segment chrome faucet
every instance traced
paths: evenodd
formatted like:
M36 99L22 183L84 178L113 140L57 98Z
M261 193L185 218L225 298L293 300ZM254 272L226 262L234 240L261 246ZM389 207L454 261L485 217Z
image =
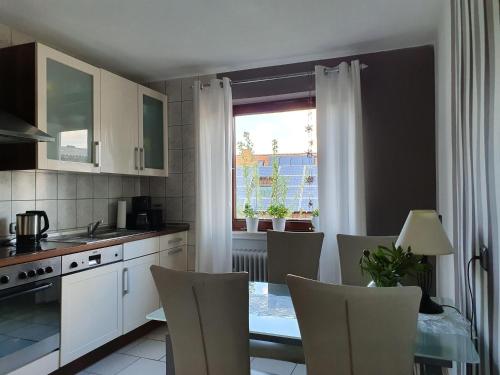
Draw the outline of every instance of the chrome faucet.
M88 237L93 237L95 232L99 226L99 225L103 223L103 220L101 219L96 222L89 223L87 227L87 233Z

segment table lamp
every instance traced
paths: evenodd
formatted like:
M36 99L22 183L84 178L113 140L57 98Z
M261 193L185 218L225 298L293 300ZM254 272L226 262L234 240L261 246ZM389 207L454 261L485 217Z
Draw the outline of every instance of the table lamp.
M452 254L454 250L445 232L441 222L435 210L412 210L409 214L398 238L395 246L400 246L406 249L410 246L413 253L419 255L423 255L421 264L428 264L427 256L432 256ZM429 293L432 285L432 270L429 264L429 270L417 272L417 281L422 290L422 297L419 312L426 314L438 314L443 312L443 307L431 300Z

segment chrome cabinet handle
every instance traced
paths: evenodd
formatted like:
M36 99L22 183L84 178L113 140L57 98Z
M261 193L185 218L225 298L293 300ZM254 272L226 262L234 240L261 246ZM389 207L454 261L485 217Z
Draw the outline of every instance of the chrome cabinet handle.
M143 170L144 170L145 164L144 148L141 147L140 150L140 169Z
M94 165L97 167L99 167L101 163L101 142L97 141L95 141L94 144L94 152L95 158Z
M167 253L168 255L172 255L183 251L183 247L178 247L168 251Z
M177 239L172 239L168 241L168 244L173 244L178 243L182 241L182 238L175 238Z
M129 290L129 277L128 268L124 268L123 271L123 295L128 294Z
M135 169L138 170L139 168L139 149L140 148L136 147L134 149L134 153Z

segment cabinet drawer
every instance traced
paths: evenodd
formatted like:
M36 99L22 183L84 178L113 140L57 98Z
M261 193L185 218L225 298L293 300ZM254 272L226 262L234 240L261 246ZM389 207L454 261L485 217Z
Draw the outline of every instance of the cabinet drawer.
M170 249L166 250L160 252L160 266L176 270L187 271L187 245L185 244L183 245L174 247Z
M160 251L165 250L187 244L187 232L185 231L183 232L176 233L165 235L160 237Z
M145 239L126 243L123 246L123 259L126 260L135 258L150 254L157 253L159 250L159 237L154 237Z

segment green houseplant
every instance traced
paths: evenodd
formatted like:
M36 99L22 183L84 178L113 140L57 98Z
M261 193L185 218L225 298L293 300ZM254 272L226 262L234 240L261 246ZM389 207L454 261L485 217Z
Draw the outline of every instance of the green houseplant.
M258 231L258 225L259 221L258 212L255 210L253 208L249 203L245 203L245 205L243 211L244 216L245 216L247 232L252 232L254 233Z
M410 247L405 251L401 246L396 247L393 242L391 249L380 245L374 251L365 250L359 262L362 273L364 274L368 273L371 277L373 281L367 286L386 287L391 287L398 286L405 275L415 273L426 269L427 265L421 263L422 257L413 254Z
M320 222L319 218L320 212L318 208L312 211L312 215L311 222L312 226L315 231L319 231L320 229Z
M286 179L279 174L278 142L275 138L272 141L272 149L273 153L272 160L271 189L271 202L266 212L272 217L273 230L280 231L284 231L286 224L286 218L289 213L289 211L285 204L288 188Z

